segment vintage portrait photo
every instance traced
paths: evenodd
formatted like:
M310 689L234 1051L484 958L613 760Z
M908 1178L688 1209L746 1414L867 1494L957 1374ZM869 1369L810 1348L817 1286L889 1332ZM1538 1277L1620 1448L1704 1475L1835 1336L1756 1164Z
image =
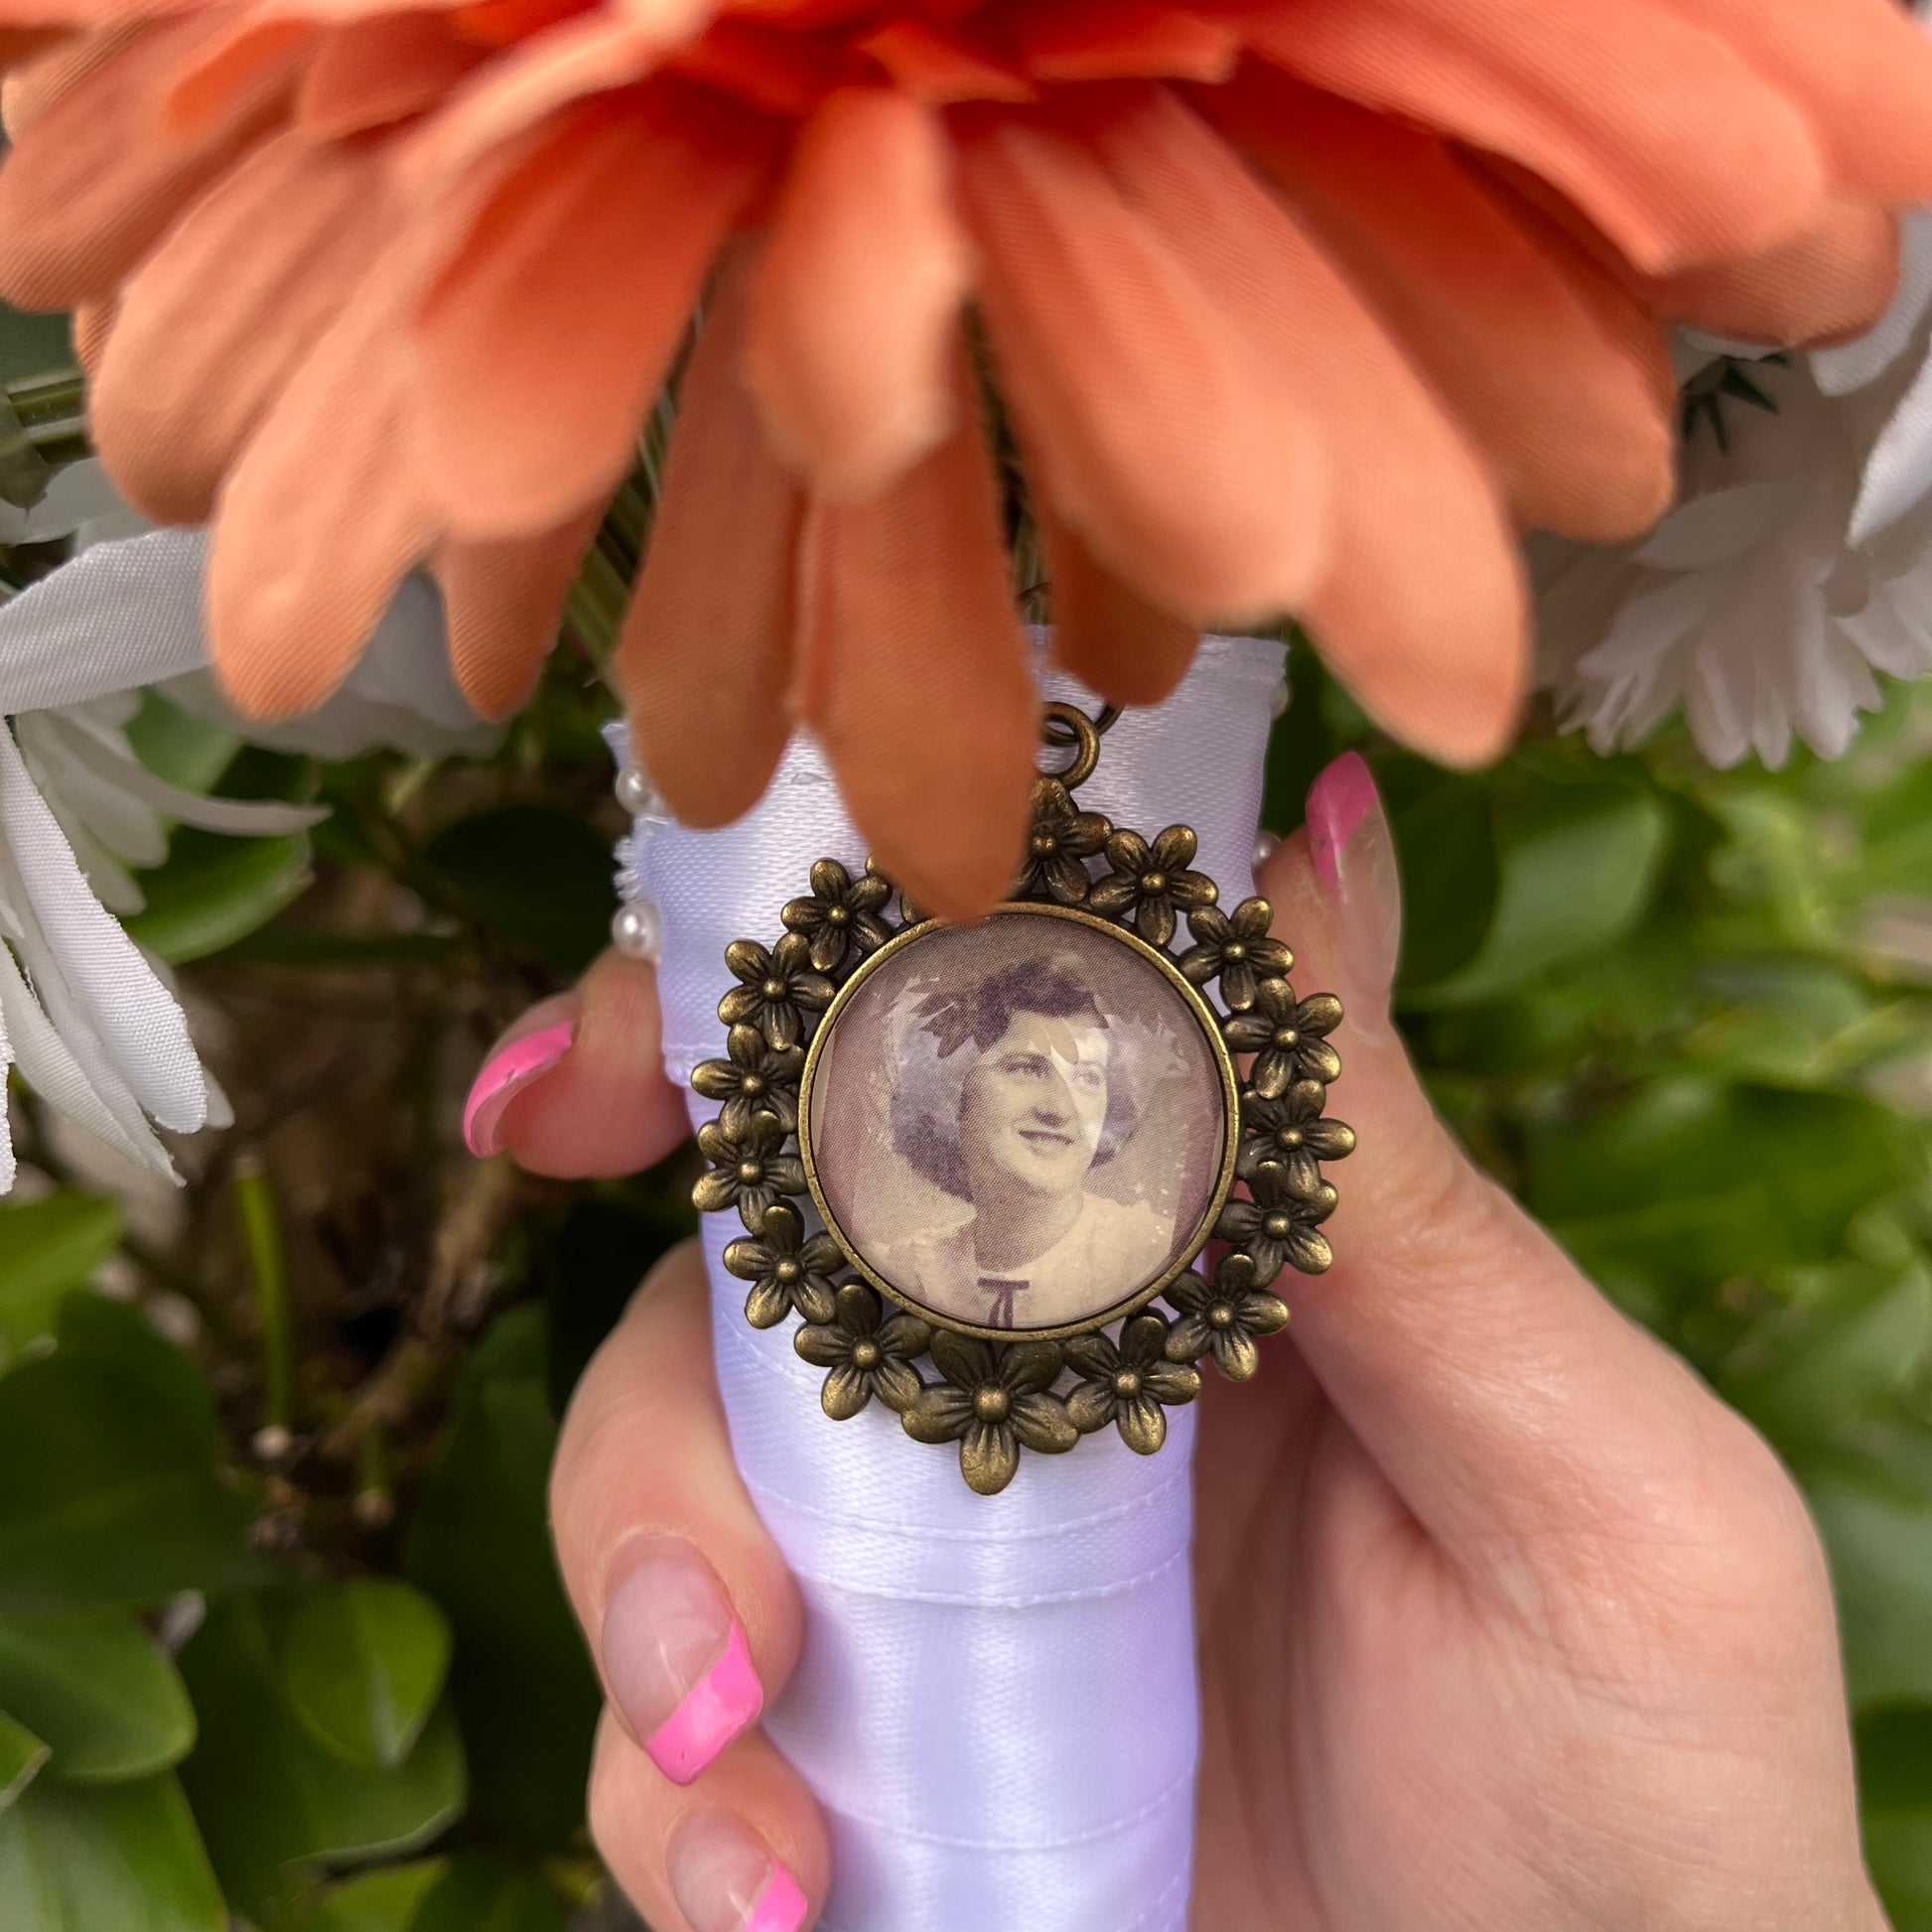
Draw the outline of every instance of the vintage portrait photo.
M854 992L823 1038L807 1101L815 1179L827 1216L883 1283L937 1316L983 1328L1025 1331L1065 1327L1100 1316L1167 1273L1192 1244L1213 1197L1229 1131L1220 1063L1193 1006L1158 965L1105 930L1051 913L1011 910L970 926L934 931L883 961Z

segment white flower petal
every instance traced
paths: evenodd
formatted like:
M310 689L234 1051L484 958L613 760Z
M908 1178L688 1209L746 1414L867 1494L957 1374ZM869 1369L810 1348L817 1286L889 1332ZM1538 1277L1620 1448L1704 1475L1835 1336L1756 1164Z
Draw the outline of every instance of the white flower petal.
M107 693L142 688L207 663L202 614L202 579L206 538L199 532L164 531L94 548L41 580L0 608L0 716L79 703Z
M10 732L0 726L0 817L12 879L24 902L15 905L29 942L37 925L47 953L136 1099L162 1125L183 1130L201 1127L207 1111L202 1071L181 1010L120 927L95 899L51 812L33 784Z
M1923 351L1920 330L1932 308L1932 211L1919 210L1908 213L1900 224L1901 262L1898 286L1885 316L1864 335L1845 345L1812 351L1810 363L1822 393L1833 398L1850 394L1875 381L1916 345Z
M1932 359L1928 359L1879 435L1867 461L1858 499L1851 520L1848 540L1856 546L1869 543L1932 494Z
M8 947L0 942L0 1014L13 1047L15 1066L23 1082L47 1104L125 1157L170 1179L178 1178L171 1159L146 1124L132 1098L122 1086L110 1105L26 984ZM88 1040L89 1058L98 1054L98 1042ZM119 1085L108 1077L101 1082L111 1091Z
M1651 568L1675 571L1698 571L1728 562L1762 542L1768 534L1790 518L1804 498L1808 485L1799 479L1749 483L1710 491L1671 512L1637 551L1635 560Z
M123 794L179 822L215 832L238 836L285 835L310 828L329 816L329 808L272 801L240 800L211 797L170 783L142 765L129 748L120 754L75 717L48 713L37 720L57 739L75 766L94 775ZM134 863L159 864L157 858Z

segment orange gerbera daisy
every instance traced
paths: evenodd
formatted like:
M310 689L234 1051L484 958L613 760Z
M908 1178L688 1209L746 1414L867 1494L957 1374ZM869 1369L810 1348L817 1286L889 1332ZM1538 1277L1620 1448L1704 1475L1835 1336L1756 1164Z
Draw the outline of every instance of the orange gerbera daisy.
M84 303L100 447L136 499L172 516L214 515L209 614L217 663L243 703L272 712L314 703L346 671L399 574L427 556L446 587L458 673L488 709L520 698L553 631L563 588L702 304L650 548L618 659L638 746L667 802L695 823L726 821L757 796L795 718L823 739L862 831L922 901L965 915L1002 893L1020 840L1036 731L983 412L988 373L1040 528L1060 656L1107 697L1147 703L1173 687L1203 623L1297 615L1369 709L1409 740L1451 759L1488 756L1510 728L1525 657L1513 523L1613 538L1645 528L1669 498L1674 405L1660 321L1799 342L1857 328L1889 294L1899 206L1932 201L1932 52L1890 0L485 0L442 10L351 0L166 12L140 0L0 0L0 22L93 28L21 72L17 148L0 177L0 293L45 305Z

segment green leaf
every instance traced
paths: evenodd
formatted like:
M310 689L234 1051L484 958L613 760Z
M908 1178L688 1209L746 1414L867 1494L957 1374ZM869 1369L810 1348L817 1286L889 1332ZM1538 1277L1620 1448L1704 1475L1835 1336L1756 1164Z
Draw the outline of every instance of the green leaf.
M1657 1080L1626 1103L1575 1120L1560 1117L1535 1126L1530 1139L1526 1204L1552 1225L1588 1273L1639 1273L1699 1286L1744 1273L1837 1258L1851 1218L1888 1191L1916 1177L1924 1158L1918 1134L1884 1108L1859 1097L1721 1083L1689 1075Z
M20 1362L0 1378L0 1617L32 1617L57 1611L151 1604L180 1590L230 1586L256 1569L243 1543L250 1506L216 1476L219 1438L209 1400L188 1362L132 1309L84 1293L62 1303L56 1353Z
M172 784L195 791L207 791L216 784L242 745L241 739L229 729L181 709L156 689L143 692L141 708L125 729L127 737L142 764Z
M181 1667L200 1720L201 1737L181 1773L222 1882L236 1908L259 1919L285 1912L314 1886L322 1865L341 1866L401 1857L423 1849L462 1814L466 1798L462 1745L447 1706L434 1713L408 1756L392 1770L360 1771L322 1747L288 1702L280 1663L290 1623L302 1600L293 1592L254 1592L218 1601L180 1657Z
M303 893L310 881L310 843L304 834L249 839L232 838L189 828L176 833L167 862L140 880L148 902L145 910L125 922L130 936L171 964L185 963L217 953L263 926Z
M1498 861L1488 791L1478 780L1442 775L1414 760L1397 760L1377 771L1384 780L1399 864L1404 912L1400 997L1406 1002L1413 991L1443 982L1474 959L1492 922L1499 885Z
M0 1817L0 1932L227 1932L227 1912L177 1778L168 1776L97 1788L63 1786L43 1778Z
M365 1579L309 1597L291 1619L282 1654L284 1679L292 1705L317 1740L346 1762L370 1770L395 1768L413 1747L441 1692L449 1665L451 1640L447 1621L434 1603L407 1584Z
M511 946L567 972L579 972L605 947L616 902L608 844L579 817L546 807L512 804L463 819L443 829L422 852L421 863L446 891Z
M497 1318L480 1342L456 1388L451 1431L404 1541L405 1571L446 1610L456 1637L452 1685L469 1753L474 1814L515 1844L543 1851L563 1850L580 1833L591 1743L601 1703L599 1687L558 1577L547 1528L546 1488L557 1429L546 1395L547 1333L541 1309L528 1304Z
M1932 1807L1914 1811L1866 1813L1863 1826L1864 1848L1873 1882L1886 1909L1893 1932L1932 1932Z
M0 1621L0 1703L45 1737L53 1752L52 1774L66 1781L107 1782L150 1776L179 1762L195 1741L195 1716L171 1659L134 1620L111 1613Z
M564 1932L568 1917L562 1901L532 1873L483 1857L470 1856L456 1860L422 1902L409 1932Z
M1628 784L1568 783L1538 787L1530 802L1500 814L1497 829L1500 868L1493 911L1478 948L1463 965L1425 986L1419 979L1404 997L1436 1007L1478 1005L1534 982L1554 968L1597 953L1622 938L1641 916L1653 894L1667 839L1668 818L1657 798Z
M68 316L63 313L33 315L0 303L0 382L7 382L72 367L75 359L70 342Z
M122 1209L112 1198L64 1189L35 1202L0 1204L0 1369L29 1345L54 1336L59 1302L69 1290L85 1286L95 1269L115 1251L122 1233Z
M304 1932L410 1932L423 1899L449 1866L444 1859L425 1859L363 1872L330 1886L311 1914L302 1920Z
M1932 1625L1932 1503L1914 1508L1877 1491L1833 1478L1814 1480L1808 1496L1832 1561L1849 1681L1854 1701L1865 1705L1897 1700L1932 1703L1932 1646L1925 1638Z
M30 1786L52 1754L47 1743L4 1709L0 1709L0 1813L5 1812Z

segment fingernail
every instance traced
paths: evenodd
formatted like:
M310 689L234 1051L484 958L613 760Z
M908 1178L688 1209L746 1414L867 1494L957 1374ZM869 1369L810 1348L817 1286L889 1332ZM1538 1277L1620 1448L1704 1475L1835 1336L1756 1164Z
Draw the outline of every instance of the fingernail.
M1386 1024L1401 944L1401 900L1395 851L1389 824L1368 766L1358 754L1350 752L1331 762L1318 776L1309 794L1306 817L1311 856L1315 874L1335 912L1338 988L1356 1032L1377 1038Z
M601 1652L609 1690L631 1730L658 1768L678 1785L690 1784L760 1712L763 1696L744 1632L713 1571L687 1547L671 1544L643 1557L626 1572L612 1596L602 1625Z
M501 1118L512 1098L557 1066L574 1038L574 1022L564 1021L517 1037L500 1047L481 1068L465 1104L464 1137L471 1154L486 1159L500 1150L499 1130Z
M676 1825L667 1852L667 1871L674 1899L694 1932L801 1932L809 1917L809 1902L793 1874L749 1828L727 1812L704 1810L689 1814Z

